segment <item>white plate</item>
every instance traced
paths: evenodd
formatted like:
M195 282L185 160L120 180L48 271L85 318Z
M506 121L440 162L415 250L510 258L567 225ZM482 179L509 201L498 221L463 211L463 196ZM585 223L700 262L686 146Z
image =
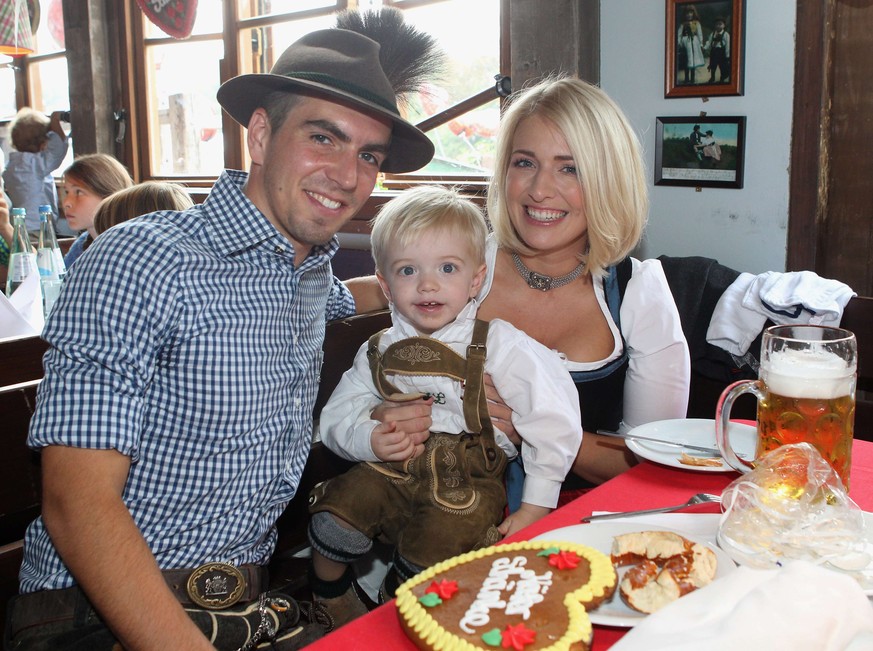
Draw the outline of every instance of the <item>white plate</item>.
M717 448L715 440L715 421L711 419L675 419L651 422L634 428L628 432L628 436L641 436L706 447ZM674 446L639 440L627 440L627 447L639 457L665 465L677 468L701 472L713 472L718 473L734 471L722 459L719 466L693 466L679 463L683 451L692 456L706 456L701 452ZM730 423L730 440L736 453L750 459L754 457L757 438L756 427L741 423Z
M555 541L563 541L586 545L609 555L614 537L622 534L643 531L672 531L692 541L704 544L715 552L717 560L716 580L735 570L736 566L729 556L713 543L700 537L663 527L639 523L603 521L570 526L550 531L537 536L532 540ZM624 604L617 587L610 600L604 602L597 608L588 613L593 624L630 628L641 622L647 615L632 609ZM617 568L619 582L629 567Z

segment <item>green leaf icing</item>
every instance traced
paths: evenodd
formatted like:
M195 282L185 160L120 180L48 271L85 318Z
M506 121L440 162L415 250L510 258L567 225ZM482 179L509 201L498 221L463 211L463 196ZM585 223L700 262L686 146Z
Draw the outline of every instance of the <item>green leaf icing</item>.
M433 607L439 605L443 603L442 599L435 593L427 593L417 600L425 607Z
M502 636L501 632L497 627L481 635L482 642L489 646L498 647L502 644Z

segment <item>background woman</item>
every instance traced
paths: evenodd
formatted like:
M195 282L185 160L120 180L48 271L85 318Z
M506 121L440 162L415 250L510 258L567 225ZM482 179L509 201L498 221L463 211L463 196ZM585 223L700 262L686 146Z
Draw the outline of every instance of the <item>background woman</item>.
M579 391L585 435L573 471L588 482L598 483L618 474L633 463L633 457L620 441L596 435L597 430L627 429L647 422L685 416L690 379L690 358L677 309L659 261L628 258L640 239L648 212L647 183L638 139L620 109L603 91L577 78L550 79L516 95L501 120L494 173L488 195L488 213L494 229L488 247L488 274L480 296L480 319L503 318L563 356ZM511 434L510 414L492 392L497 426Z
M96 236L116 225L144 214L165 210L183 211L192 206L193 202L184 187L176 183L156 181L146 181L118 191L101 201L96 210L93 220L93 229Z
M94 216L101 200L119 190L132 186L133 182L124 166L112 156L97 153L80 156L64 171L63 180L64 195L63 206L68 225L74 230L83 231L72 245L65 257L65 264L68 270L82 252L88 248L96 235L94 231Z
M678 30L677 39L677 55L678 67L684 71L684 83L696 84L696 70L704 66L706 62L703 51L704 35L697 11L693 4L684 9L683 20Z

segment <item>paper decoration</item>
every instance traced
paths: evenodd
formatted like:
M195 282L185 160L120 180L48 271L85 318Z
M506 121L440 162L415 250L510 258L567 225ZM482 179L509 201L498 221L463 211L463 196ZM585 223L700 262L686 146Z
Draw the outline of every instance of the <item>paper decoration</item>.
M197 0L137 0L137 4L149 19L163 31L174 38L183 39L190 36L196 16Z

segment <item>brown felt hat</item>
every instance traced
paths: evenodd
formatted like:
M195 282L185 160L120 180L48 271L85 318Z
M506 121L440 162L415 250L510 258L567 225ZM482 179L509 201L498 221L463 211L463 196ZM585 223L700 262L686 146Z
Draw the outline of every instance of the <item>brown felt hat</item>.
M358 33L342 29L332 28L309 33L288 47L279 58L269 73L247 74L230 79L219 88L216 98L227 113L243 126L247 126L254 111L261 106L266 95L277 90L292 93L305 89L316 91L320 94L341 99L359 108L366 113L386 117L393 122L392 136L388 154L381 170L388 172L407 172L419 169L430 161L434 153L434 146L424 133L402 118L397 107L394 91L380 64L378 43Z

